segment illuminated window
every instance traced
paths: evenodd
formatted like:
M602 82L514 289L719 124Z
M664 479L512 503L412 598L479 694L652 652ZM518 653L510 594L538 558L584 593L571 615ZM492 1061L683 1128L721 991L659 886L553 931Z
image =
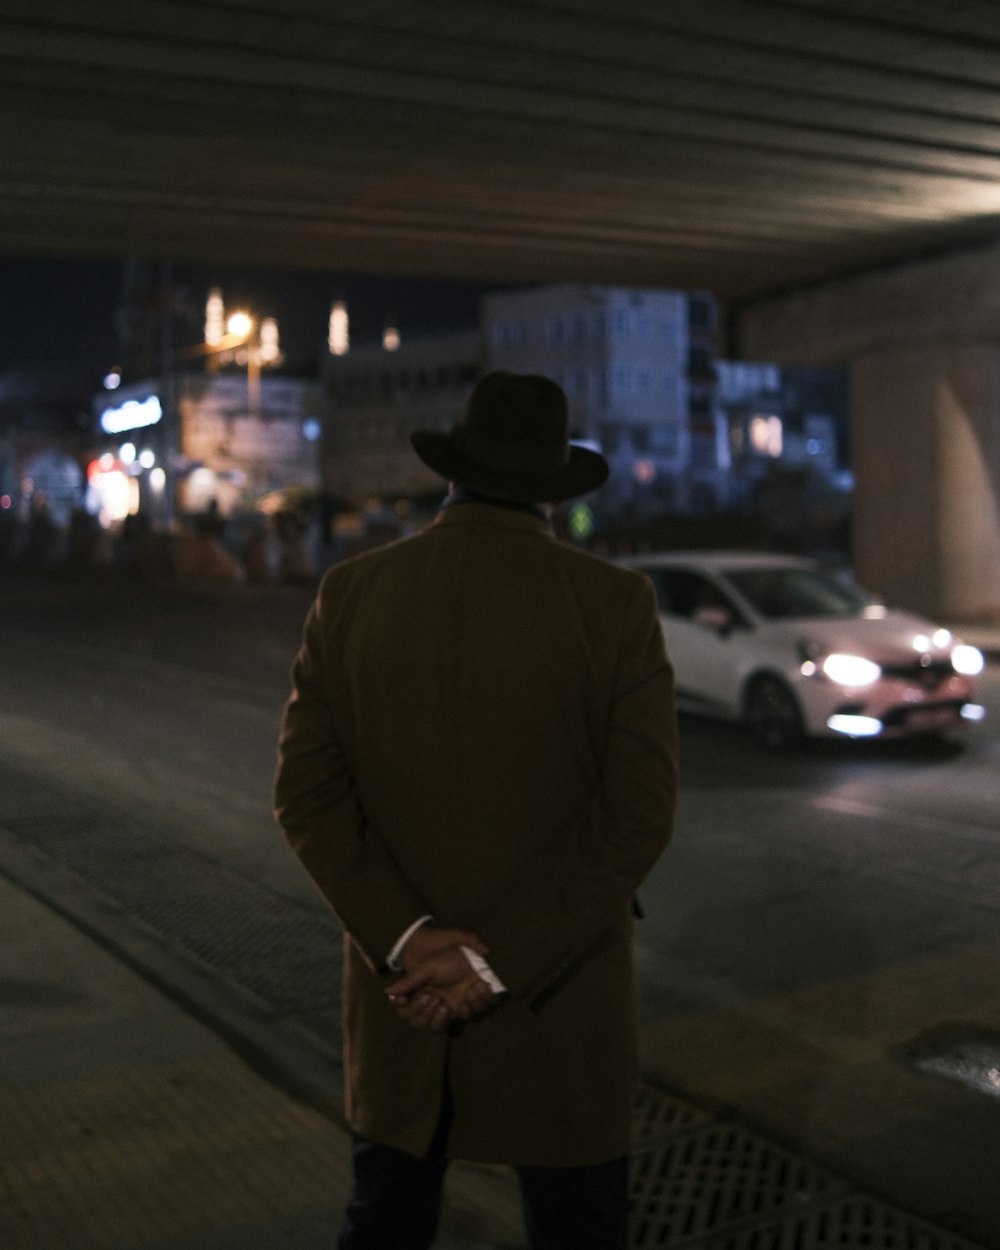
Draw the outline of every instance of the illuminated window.
M222 293L219 288L212 288L207 299L204 332L205 343L210 346L218 344L225 335L225 317Z
M774 415L764 415L758 414L751 419L749 431L751 447L758 453L776 458L781 456L783 445L783 431L781 419Z
M336 356L343 356L349 351L349 320L346 305L343 301L337 301L332 306L329 319L328 336L328 345L330 354Z

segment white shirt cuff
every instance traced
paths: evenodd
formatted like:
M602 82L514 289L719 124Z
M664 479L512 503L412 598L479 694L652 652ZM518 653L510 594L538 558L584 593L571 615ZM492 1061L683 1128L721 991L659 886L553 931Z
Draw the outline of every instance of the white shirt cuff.
M402 953L408 941L417 930L433 919L433 915L429 914L421 917L407 928L392 948L386 960L387 967L392 971L401 972L405 971L401 961Z
M474 951L463 945L460 949L473 969L488 986L497 994L506 993L506 988L490 967L484 958Z

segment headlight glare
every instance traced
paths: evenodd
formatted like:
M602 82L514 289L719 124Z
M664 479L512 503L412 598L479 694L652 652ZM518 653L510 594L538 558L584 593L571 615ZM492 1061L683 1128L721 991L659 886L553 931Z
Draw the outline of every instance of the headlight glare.
M975 676L982 672L984 665L984 658L982 652L976 647L965 644L958 644L953 649L951 655L952 665L957 673L967 676Z
M840 685L848 687L863 687L875 683L881 675L880 665L864 657L838 653L826 656L822 664L823 673L831 680Z

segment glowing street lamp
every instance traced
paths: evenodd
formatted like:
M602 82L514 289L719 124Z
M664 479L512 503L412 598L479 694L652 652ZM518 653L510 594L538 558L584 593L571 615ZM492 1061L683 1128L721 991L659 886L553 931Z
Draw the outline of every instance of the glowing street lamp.
M277 323L274 318L264 318L258 326L253 317L244 311L236 311L227 319L226 328L228 333L220 346L245 348L248 376L248 409L251 415L258 416L260 408L260 372L262 366L273 366L281 362L282 356L280 349Z
M238 311L229 317L226 326L229 334L244 339L248 339L254 327L254 320L246 312Z

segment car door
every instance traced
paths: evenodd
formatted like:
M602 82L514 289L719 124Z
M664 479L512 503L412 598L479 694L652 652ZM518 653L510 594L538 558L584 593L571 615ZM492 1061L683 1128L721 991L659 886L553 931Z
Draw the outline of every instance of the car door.
M734 716L739 713L741 640L746 638L748 624L741 612L721 587L698 570L682 567L648 567L643 569L652 579L656 588L666 643L675 668L678 699L686 708Z

